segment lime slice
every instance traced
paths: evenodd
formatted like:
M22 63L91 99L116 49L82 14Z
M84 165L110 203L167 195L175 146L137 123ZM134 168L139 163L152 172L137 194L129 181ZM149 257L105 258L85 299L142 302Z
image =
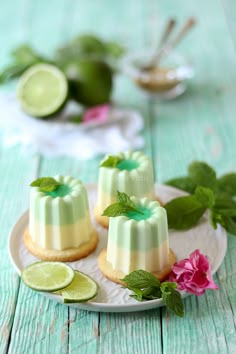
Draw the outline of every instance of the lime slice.
M55 262L39 261L41 262L36 262L30 265L22 271L21 276L24 283L31 288L35 290L42 291L46 291L50 292L67 287L72 281L74 277L74 273L73 269L64 263L59 262Z
M98 287L95 281L85 274L78 271L74 271L75 275L75 276L71 284L64 289L62 289L58 292L56 293L60 293L63 297L65 303L76 302L84 302L89 300L93 298L97 295Z
M68 94L68 82L63 72L53 65L45 64L37 64L32 66L24 72L19 81L19 83L17 95L22 109L28 114L37 117L47 117L59 111L63 106L66 101Z

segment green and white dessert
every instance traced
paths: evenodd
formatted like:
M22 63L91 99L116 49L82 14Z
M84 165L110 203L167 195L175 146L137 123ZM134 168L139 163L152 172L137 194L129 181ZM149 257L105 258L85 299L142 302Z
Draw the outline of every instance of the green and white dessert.
M146 197L153 200L155 199L154 182L154 176L152 163L148 156L145 155L141 152L137 151L135 152L122 152L118 153L114 156L107 155L101 163L99 170L98 185L98 193L95 214L97 220L105 226L108 226L108 219L104 217L100 217L104 209L111 204L115 202L117 190L124 192L129 196Z
M123 277L133 271L141 269L152 273L162 280L169 274L172 265L175 261L175 256L169 247L167 215L165 209L161 207L158 201L152 201L145 197L143 198L129 197L123 193L118 192L117 201L105 209L104 214L110 217L107 249L102 251L99 257L99 266L103 274L113 281L120 283Z
M68 176L55 176L54 179L60 183L59 187L50 192L42 192L39 187L35 187L31 188L30 195L29 231L29 233L33 241L43 248L61 250L74 247L78 247L85 242L88 242L90 238L92 230L92 226L90 218L87 194L86 190L81 181Z

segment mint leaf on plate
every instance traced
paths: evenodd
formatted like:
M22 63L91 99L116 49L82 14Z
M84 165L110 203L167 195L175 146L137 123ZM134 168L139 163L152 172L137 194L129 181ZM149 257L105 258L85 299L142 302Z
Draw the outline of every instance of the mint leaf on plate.
M196 188L196 184L194 183L193 182L190 177L179 177L170 180L164 183L166 184L173 187L180 189L192 194L195 190Z
M188 175L192 181L194 183L197 185L209 188L215 191L217 183L216 174L216 173L212 167L211 167L207 164L203 162L201 162L195 161L190 164L188 168Z
M51 177L42 177L37 179L30 184L30 186L35 187L39 187L40 191L45 192L51 192L58 188L60 185L60 183L53 178Z
M218 189L222 192L224 192L230 195L231 196L236 196L236 173L228 173L230 174L226 174L219 178L217 182Z
M112 155L108 156L105 160L101 162L100 167L105 167L116 168L119 162L121 162L122 159L117 156L113 156Z
M207 208L211 208L214 206L215 200L215 196L214 192L210 189L205 187L198 186L195 191L195 195L197 199L198 199L201 204Z
M169 228L172 228L178 230L186 230L196 225L200 218L206 210L206 207L202 205L202 203L198 200L196 196L193 195L189 196L185 196L177 198L172 200L163 206L167 212Z
M139 288L154 287L160 287L160 281L152 274L143 270L137 270L135 271L134 271L129 274L122 279L120 280L123 282L129 287Z

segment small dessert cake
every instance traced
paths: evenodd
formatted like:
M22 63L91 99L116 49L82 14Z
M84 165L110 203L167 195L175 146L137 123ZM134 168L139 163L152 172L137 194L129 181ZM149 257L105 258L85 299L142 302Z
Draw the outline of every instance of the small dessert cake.
M142 269L152 273L161 281L167 277L171 270L172 266L176 260L174 253L169 247L167 217L166 212L157 201L151 201L146 198L139 199L135 197L129 198L137 208L138 211L130 211L122 215L110 218L107 249L102 251L99 256L98 262L100 269L105 276L116 283L123 283L119 280L123 278L132 271Z
M155 200L154 179L153 167L149 157L138 151L134 152L123 152L119 153L115 156L106 156L104 160L101 163L99 170L97 203L95 209L95 217L98 222L107 228L109 224L109 218L102 215L104 209L111 204L115 202L117 191L124 192L130 196L134 195L137 197L147 197L150 199Z
M24 242L28 250L37 257L44 260L73 261L85 257L89 254L96 248L98 241L98 237L91 223L88 203L87 192L81 181L75 179L69 176L57 176L53 178L42 178L37 180L31 184L36 186L31 188L30 195L29 222L29 228L25 231L24 238ZM58 184L50 191L45 191L49 188L44 189L33 183L46 179L53 180Z

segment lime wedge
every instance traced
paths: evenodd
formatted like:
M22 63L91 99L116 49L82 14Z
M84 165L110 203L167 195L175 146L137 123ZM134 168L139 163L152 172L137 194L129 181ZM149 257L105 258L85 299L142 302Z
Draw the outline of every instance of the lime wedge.
M24 72L19 81L17 95L22 109L29 115L43 118L54 114L61 109L66 101L68 94L68 83L66 78L62 71L55 66L47 64L37 64L32 66Z
M64 263L58 262L54 262L40 261L32 264L27 267L22 271L21 276L24 283L31 288L35 290L42 291L46 291L50 292L67 287L72 281L74 277L74 273L73 269Z
M85 302L93 298L97 295L98 287L95 281L85 274L78 271L74 271L75 275L75 276L71 284L64 289L60 289L62 290L56 292L62 295L64 299L64 303L79 302Z

